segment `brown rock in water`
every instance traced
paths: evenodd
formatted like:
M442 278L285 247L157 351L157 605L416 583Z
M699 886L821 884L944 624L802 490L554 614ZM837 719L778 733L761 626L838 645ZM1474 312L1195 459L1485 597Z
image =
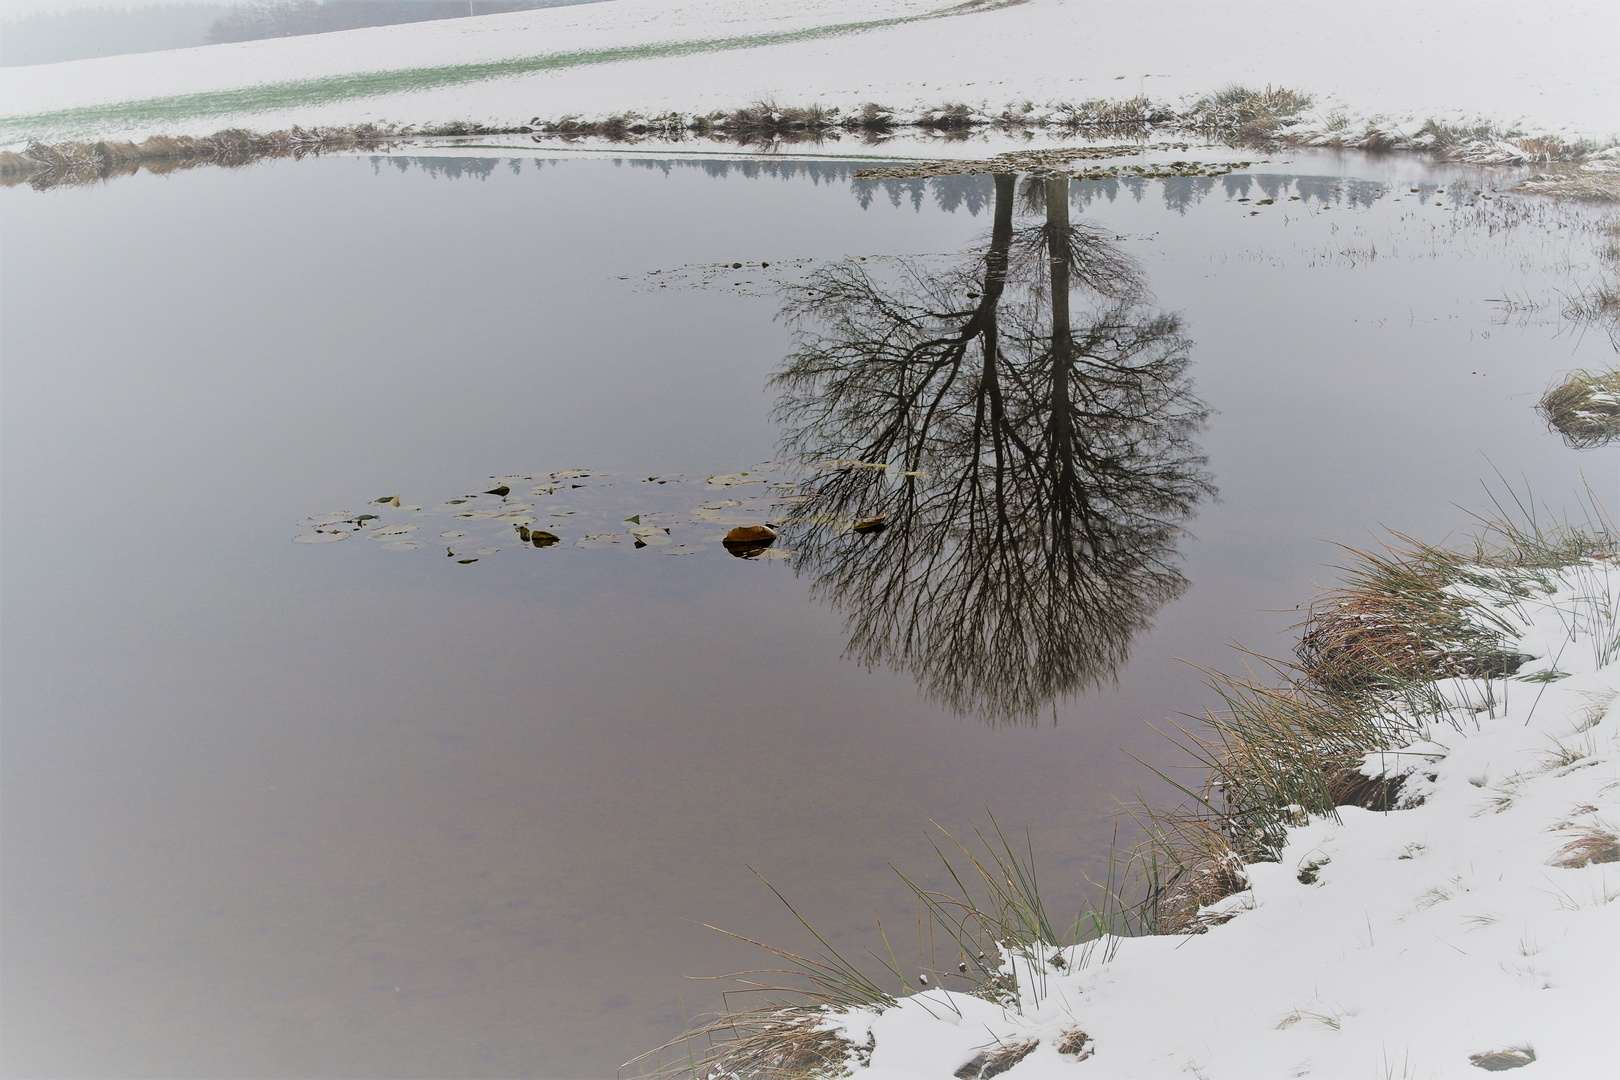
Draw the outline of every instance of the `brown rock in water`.
M773 543L777 535L772 529L762 526L744 526L731 529L724 538L723 545L732 555L739 557L755 557Z

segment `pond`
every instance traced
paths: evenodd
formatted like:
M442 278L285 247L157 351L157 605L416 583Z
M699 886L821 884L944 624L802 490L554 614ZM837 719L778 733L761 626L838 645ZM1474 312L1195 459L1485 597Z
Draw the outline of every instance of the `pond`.
M924 882L939 877L928 833L1000 826L1035 849L1051 907L1071 909L1131 827L1119 810L1184 759L1149 727L1214 705L1198 669L1241 666L1234 644L1285 657L1305 604L1352 547L1376 545L1384 529L1442 541L1512 490L1560 514L1616 489L1613 454L1571 451L1532 410L1561 371L1611 362L1610 341L1559 318L1565 299L1595 273L1589 214L1498 195L1483 175L1398 159L1295 155L1222 176L1075 182L1023 175L863 180L841 161L535 154L479 158L464 150L287 161L0 195L4 223L5 1037L13 1076L603 1077L721 1004L721 982L688 980L768 965L769 956L704 924L798 949L810 939L761 878L848 956L887 940L906 966L926 956L910 894L889 864ZM770 523L771 545L723 545L727 531Z

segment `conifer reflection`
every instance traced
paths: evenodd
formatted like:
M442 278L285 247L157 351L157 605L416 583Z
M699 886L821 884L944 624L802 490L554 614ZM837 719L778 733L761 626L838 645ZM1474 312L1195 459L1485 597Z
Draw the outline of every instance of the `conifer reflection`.
M1135 264L1096 230L1070 222L1068 178L1027 180L1023 200L1032 220L1015 223L1016 176L996 176L993 225L983 255L941 269L904 261L892 280L879 281L857 260L820 269L785 308L797 345L774 380L789 453L807 462L836 461L806 480L795 521L801 571L814 576L814 592L845 612L854 658L912 671L925 692L954 709L996 722L1030 720L1055 701L1112 679L1156 611L1186 588L1176 546L1185 520L1213 490L1194 438L1208 415L1186 378L1191 346L1175 316L1149 309ZM849 525L881 516L886 527L858 534Z

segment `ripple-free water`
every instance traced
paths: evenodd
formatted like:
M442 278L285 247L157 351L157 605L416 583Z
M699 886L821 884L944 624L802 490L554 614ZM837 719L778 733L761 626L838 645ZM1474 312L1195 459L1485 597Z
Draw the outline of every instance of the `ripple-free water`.
M291 544L298 520L401 492L403 509L573 468L695 478L690 511L718 499L706 479L782 458L778 372L795 344L779 314L825 266L852 259L887 288L907 256L942 273L984 260L997 200L991 177L863 183L838 163L395 157L319 160L130 178L91 188L4 192L5 964L7 1072L24 1076L602 1076L719 1004L720 983L685 980L756 966L767 958L701 924L800 947L804 934L750 870L770 880L841 950L858 955L882 922L903 964L918 962L914 908L886 861L927 879L929 820L957 832L989 818L1032 833L1052 907L1063 910L1102 869L1118 803L1177 756L1143 724L1212 704L1192 665L1235 667L1230 641L1280 655L1326 567L1385 527L1433 541L1464 533L1496 471L1557 511L1615 490L1614 453L1570 451L1531 412L1559 371L1613 362L1609 341L1559 320L1561 301L1597 273L1583 213L1472 195L1482 177L1401 160L1299 159L1240 176L1075 186L1071 215L1139 265L1155 310L1179 315L1189 392L1212 411L1192 437L1220 500L1198 499L1164 556L1189 582L1080 694L1045 703L1032 723L1006 723L982 697L951 697L916 653L868 670L846 632L877 602L869 591L814 601L809 563L733 558L698 530L688 559L626 542L516 546L465 564L433 545ZM926 555L961 539L945 527L916 533ZM1034 202L1014 209L1020 230L1045 220Z

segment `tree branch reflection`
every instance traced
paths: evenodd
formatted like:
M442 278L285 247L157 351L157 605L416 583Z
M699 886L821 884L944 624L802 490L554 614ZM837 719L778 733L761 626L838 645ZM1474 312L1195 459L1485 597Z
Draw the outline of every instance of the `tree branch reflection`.
M1150 309L1140 273L1129 258L1094 229L1070 222L1068 178L1029 180L1022 201L1040 220L1015 225L1016 176L995 177L995 215L982 255L939 269L902 261L893 281L879 281L858 261L818 270L783 310L797 345L774 380L787 451L805 462L828 462L805 483L794 521L801 572L814 575L813 593L844 611L854 658L913 672L924 692L956 710L996 722L1028 721L1054 702L1113 679L1156 611L1186 588L1177 547L1183 523L1214 490L1195 439L1208 414L1186 378L1192 346L1176 317ZM851 524L882 517L882 527L855 532Z

